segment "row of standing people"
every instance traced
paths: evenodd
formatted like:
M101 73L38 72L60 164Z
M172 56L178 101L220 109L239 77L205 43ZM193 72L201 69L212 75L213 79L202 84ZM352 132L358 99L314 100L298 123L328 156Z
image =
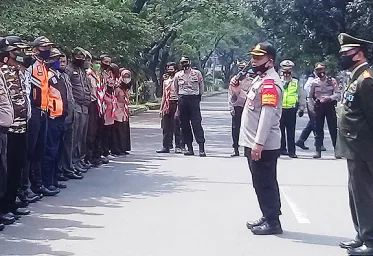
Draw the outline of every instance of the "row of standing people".
M31 212L26 208L29 204L40 200L44 196L54 196L68 186L62 182L71 179L83 179L84 175L89 169L109 162L108 158L114 155L128 154L130 149L129 110L129 99L131 84L131 71L120 68L112 62L109 56L94 57L87 51L79 47L75 48L71 55L71 62L47 37L37 37L31 45L17 36L0 37L0 160L0 230L4 229L4 225L12 224L23 215L27 215Z
M372 217L373 207L373 163L372 159L373 145L373 72L367 61L368 48L373 42L360 39L349 35L345 33L341 33L338 38L340 45L340 68L351 72L350 79L344 91L341 104L337 131L334 130L335 114L335 102L340 96L340 89L336 81L325 76L325 66L321 63L316 64L315 71L319 79L312 83L308 96L315 113L316 125L316 137L323 126L320 120L330 114L329 127L333 143L335 147L337 156L343 157L347 160L348 178L349 204L356 235L352 240L340 242L340 247L347 249L347 255L373 255L373 221ZM240 86L243 82L235 77L231 83L231 94L236 96L231 98L235 100L242 94L246 96L242 115L239 139L239 145L244 147L254 187L262 215L258 220L246 223L247 228L255 235L271 235L284 233L280 222L281 206L279 187L277 179L277 161L281 153L281 133L280 122L283 111L284 83L274 68L277 50L269 42L264 42L257 45L250 53L252 57L253 71L256 75L246 92ZM320 137L316 140L317 159L320 156L322 141Z

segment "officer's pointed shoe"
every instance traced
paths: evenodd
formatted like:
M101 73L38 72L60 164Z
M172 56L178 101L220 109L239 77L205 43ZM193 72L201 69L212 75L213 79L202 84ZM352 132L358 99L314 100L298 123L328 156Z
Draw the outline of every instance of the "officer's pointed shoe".
M156 151L156 153L170 153L170 149L168 148L163 148L161 149Z
M204 144L199 144L199 156L202 157L206 157L206 154Z
M250 222L248 222L247 221L246 226L248 229L252 229L254 227L262 225L266 220L265 217L261 217L260 219Z
M339 246L344 249L357 248L363 245L363 242L354 240L349 240L351 241L340 242Z
M298 156L294 153L289 153L289 157L292 158L298 158Z
M349 255L356 256L372 256L373 254L373 247L370 247L364 244L359 247L355 248L350 248L347 250L347 254Z
M304 150L309 150L309 147L305 146L304 142L302 142L298 140L295 144L297 146Z
M321 158L321 151L316 151L316 152L313 156L314 159L318 159Z
M259 226L253 227L251 230L253 234L258 235L271 235L282 234L283 232L281 225L279 221L274 222L270 222L266 221L266 222Z
M235 148L233 154L231 154L231 157L236 157L240 156L239 151L239 149L237 148Z
M31 213L30 210L23 208L16 208L18 209L13 209L11 212L15 215L22 216L29 215Z
M78 173L70 172L69 173L65 173L65 176L69 178L70 179L83 179L84 176L77 172Z

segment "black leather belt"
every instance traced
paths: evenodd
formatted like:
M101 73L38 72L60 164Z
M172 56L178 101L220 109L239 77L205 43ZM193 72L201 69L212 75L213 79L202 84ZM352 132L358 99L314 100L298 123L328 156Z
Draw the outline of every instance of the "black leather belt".
M8 133L9 129L9 127L6 127L0 126L0 132L3 133Z

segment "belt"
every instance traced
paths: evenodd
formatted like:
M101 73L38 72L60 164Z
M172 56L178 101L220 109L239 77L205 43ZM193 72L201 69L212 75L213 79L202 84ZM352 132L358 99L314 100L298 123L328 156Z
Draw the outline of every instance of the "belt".
M0 126L0 132L3 133L8 133L9 129L9 127L6 127Z

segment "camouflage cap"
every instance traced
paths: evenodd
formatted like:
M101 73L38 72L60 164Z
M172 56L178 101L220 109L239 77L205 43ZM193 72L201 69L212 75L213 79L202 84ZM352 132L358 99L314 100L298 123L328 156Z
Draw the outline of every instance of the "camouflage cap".
M60 50L56 48L52 48L51 50L51 54L50 56L51 58L64 56L64 54L62 54Z
M9 41L5 38L4 37L0 37L0 50L1 52L5 52L12 51L16 49L16 47L10 45Z
M55 44L51 42L48 38L44 36L39 36L41 37L37 37L34 41L32 45L34 46L32 47L37 47L52 46Z
M73 49L72 54L73 55L75 59L81 59L85 60L86 58L86 50L84 50L84 49L80 47L77 47Z
M20 38L22 37L16 36L7 36L6 38L10 44L10 45L18 48L19 49L25 49L30 48L30 45L25 41Z

